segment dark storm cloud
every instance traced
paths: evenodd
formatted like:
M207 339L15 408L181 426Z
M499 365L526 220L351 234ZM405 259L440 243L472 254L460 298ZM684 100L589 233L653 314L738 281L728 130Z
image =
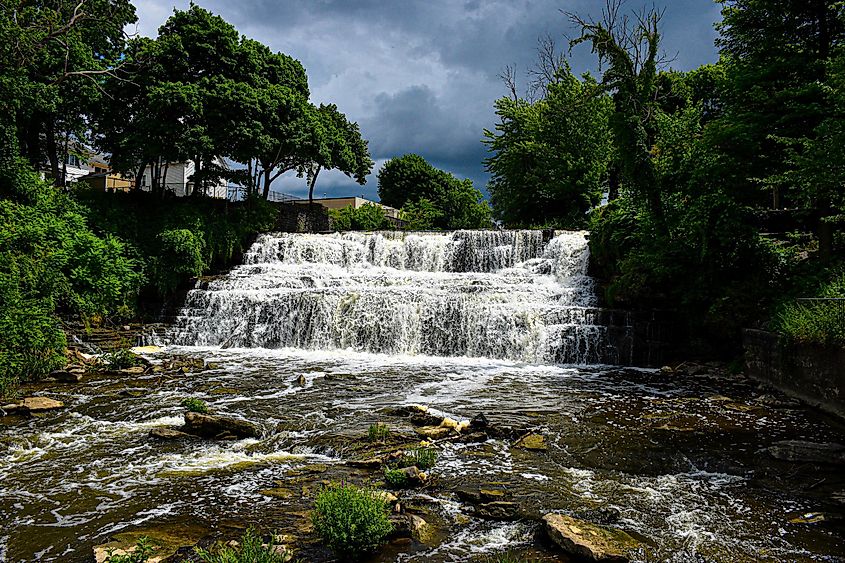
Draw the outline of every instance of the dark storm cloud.
M352 119L359 122L378 166L391 157L416 151L435 165L472 180L482 189L487 179L481 162L487 153L481 141L483 129L494 127L493 101L505 93L498 76L505 65L512 64L522 73L534 64L538 37L550 35L565 49L565 33L573 33L562 10L597 15L604 0L287 0L282 2L267 0L205 0L201 5L227 19L245 34L299 59L307 69L314 102L333 102ZM657 0L657 7L667 7L664 22L664 47L674 69L685 70L716 60L714 23L719 17L719 5L709 0ZM141 33L152 35L175 6L184 9L188 3L169 0L146 0L138 3ZM367 186L358 186L339 172L321 175L317 193L375 195L375 171ZM595 60L584 45L572 51L572 64L575 71L595 70ZM279 187L301 196L304 181L285 177ZM629 10L652 5L652 0L628 0Z

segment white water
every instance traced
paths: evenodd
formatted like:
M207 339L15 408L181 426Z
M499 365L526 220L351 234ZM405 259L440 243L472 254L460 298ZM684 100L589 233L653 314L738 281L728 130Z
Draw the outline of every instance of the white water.
M606 330L595 324L593 282L587 275L588 252L586 232L558 232L546 242L541 231L459 231L450 233L350 233L329 235L263 234L246 254L244 263L229 274L191 291L170 340L183 345L280 348L289 347L316 350L349 349L374 353L498 358L537 363L598 363L607 354Z

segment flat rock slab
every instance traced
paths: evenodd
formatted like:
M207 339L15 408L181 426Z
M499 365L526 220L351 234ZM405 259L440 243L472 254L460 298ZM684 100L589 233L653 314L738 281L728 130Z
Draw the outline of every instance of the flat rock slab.
M793 440L777 442L765 450L774 458L785 461L804 463L814 463L841 464L845 463L845 445L834 443L818 443Z
M535 433L531 433L519 439L514 445L514 447L532 451L547 451L548 447L543 436Z
M589 561L607 563L626 563L630 561L629 554L642 548L642 544L626 533L620 530L605 528L561 514L547 514L543 518L547 534L565 553Z
M64 407L64 403L59 401L44 397L26 397L18 405L20 411L25 412L30 412L34 413L60 409Z
M257 426L249 422L243 420L221 416L189 412L185 414L185 425L182 430L187 433L207 438L214 438L220 436L232 436L239 438L260 437L260 431Z
M169 427L158 427L152 429L149 434L150 438L166 441L172 441L189 438L197 438L194 436Z
M116 555L128 554L134 552L138 540L142 537L148 537L154 547L154 553L147 561L147 563L159 563L173 555L181 548L193 546L210 531L200 526L189 524L166 524L168 525L155 526L117 534L113 536L111 541L105 544L94 547L93 551L95 563L106 563L110 552Z

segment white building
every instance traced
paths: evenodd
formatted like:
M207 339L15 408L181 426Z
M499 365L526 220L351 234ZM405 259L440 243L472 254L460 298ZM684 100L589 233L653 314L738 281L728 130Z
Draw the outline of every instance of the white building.
M166 191L170 191L178 197L183 197L193 193L193 183L190 178L195 173L195 165L193 161L189 161L178 163L170 163L167 167L164 182ZM206 185L206 195L209 197L223 199L227 198L228 192L228 184L226 179L220 179L214 183ZM147 167L141 182L141 189L145 191L151 191L152 181L152 171ZM216 164L220 166L225 166L225 161L217 159Z

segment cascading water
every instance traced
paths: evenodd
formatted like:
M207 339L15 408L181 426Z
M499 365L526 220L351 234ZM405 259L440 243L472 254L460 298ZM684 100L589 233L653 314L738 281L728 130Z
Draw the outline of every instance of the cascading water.
M607 354L606 330L597 324L592 280L586 275L588 250L585 232L556 232L550 240L545 240L543 231L460 231L449 233L352 233L329 235L263 234L245 256L245 264L191 292L171 337L177 344L234 347L340 349L395 354L485 357L539 363L599 363Z

